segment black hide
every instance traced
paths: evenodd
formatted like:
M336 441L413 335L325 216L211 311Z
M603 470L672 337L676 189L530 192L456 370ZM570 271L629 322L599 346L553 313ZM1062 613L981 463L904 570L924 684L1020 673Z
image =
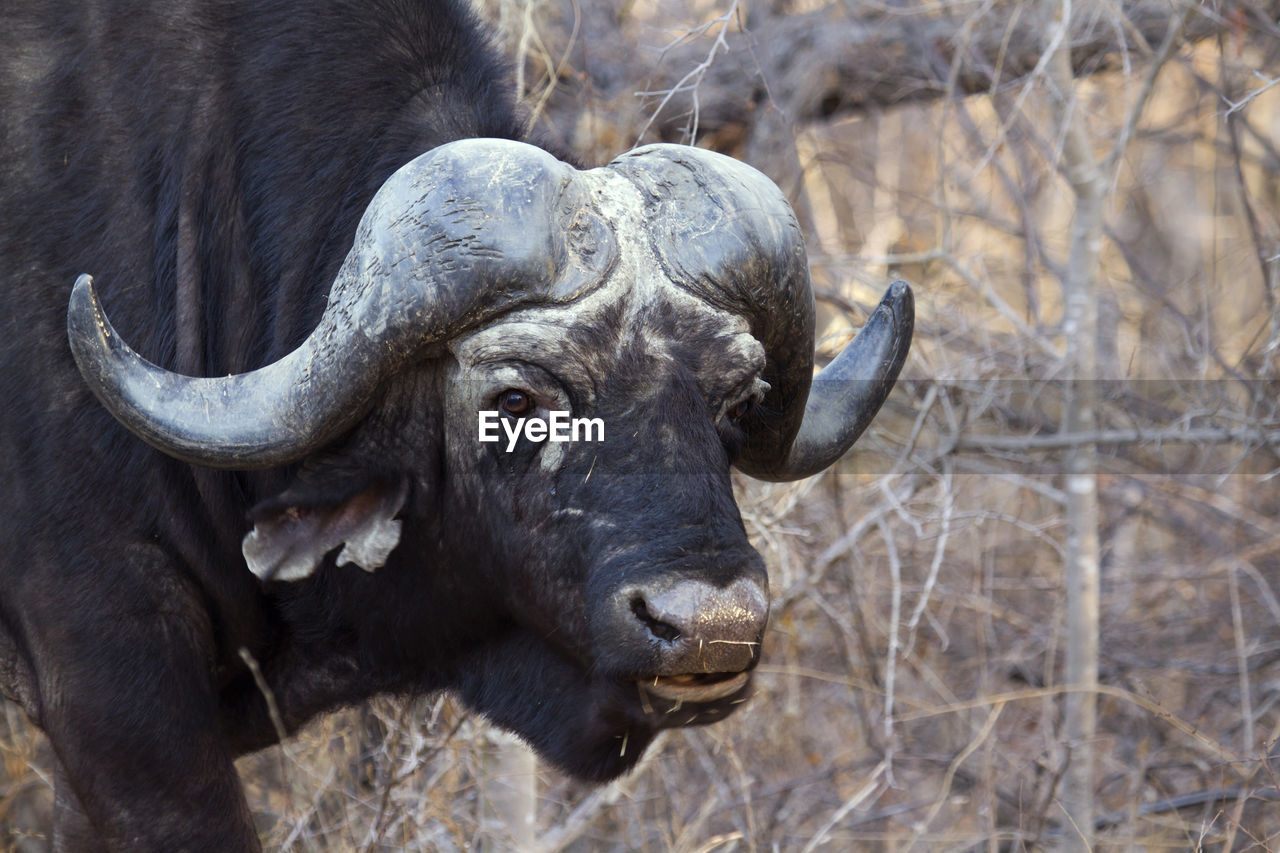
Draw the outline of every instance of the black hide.
M95 402L76 371L64 333L68 295L78 273L91 272L118 332L141 354L167 368L195 376L240 372L282 357L311 331L367 201L393 170L427 149L466 136L522 138L511 77L461 0L344 0L183 2L9 0L0 33L0 374L0 686L49 734L57 761L56 847L60 849L251 850L258 846L232 760L277 739L240 650L258 660L291 729L324 711L380 693L451 689L576 775L601 781L628 770L659 728L719 720L747 691L690 705L647 697L642 686L685 659L637 589L663 594L683 579L719 588L741 577L763 590L764 566L748 543L731 494L728 470L743 438L719 412L732 409L753 376L750 370L711 390L703 378L724 330L654 308L645 333L683 344L652 353L618 310L600 312L598 325L562 329L560 348L519 366L525 385L610 424L604 446L573 448L556 473L543 468L538 447L475 449L475 406L493 405L501 386L479 390L450 352L411 363L385 382L369 415L339 442L288 468L245 473L206 470L168 458L132 437ZM316 517L390 494L403 495L401 540L386 564L371 573L328 556L315 574L299 582L262 581L247 570L240 543L255 521ZM667 375L642 401L633 389ZM635 434L666 437L637 449Z

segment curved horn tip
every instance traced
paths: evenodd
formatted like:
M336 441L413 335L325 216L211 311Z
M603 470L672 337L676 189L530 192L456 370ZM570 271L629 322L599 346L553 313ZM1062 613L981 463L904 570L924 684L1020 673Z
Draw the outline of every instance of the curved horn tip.
M844 455L870 423L893 388L908 353L914 330L914 300L911 288L905 281L897 280L891 284L862 329L837 357L814 378L802 424L782 465L745 471L752 476L778 482L796 480L819 473Z
M85 319L94 318L100 325L101 307L93 281L93 276L83 272L76 279L70 295L68 309L68 324L70 329L77 330L83 323Z
M904 280L898 279L890 284L877 308L886 307L893 311L895 318L895 326L900 327L905 323L914 324L914 297L912 287Z
M92 367L101 365L112 345L114 330L106 316L97 292L92 274L81 274L76 279L69 298L67 313L67 326L68 342L82 375Z

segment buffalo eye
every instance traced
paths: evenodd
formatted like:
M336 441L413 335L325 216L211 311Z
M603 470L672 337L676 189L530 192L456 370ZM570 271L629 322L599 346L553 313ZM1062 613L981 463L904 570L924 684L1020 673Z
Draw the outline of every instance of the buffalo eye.
M749 398L743 400L728 410L728 418L735 423L742 419L751 409L753 401Z
M521 418L526 416L532 412L536 405L533 396L527 392L516 389L507 389L499 395L498 400L499 406L504 413L513 417Z

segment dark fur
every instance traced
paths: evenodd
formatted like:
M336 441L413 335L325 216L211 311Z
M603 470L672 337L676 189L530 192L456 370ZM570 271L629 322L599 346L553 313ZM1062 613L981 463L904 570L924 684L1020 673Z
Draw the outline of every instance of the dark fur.
M521 137L509 75L460 1L362 0L84 3L10 2L0 34L0 335L0 495L0 681L49 735L57 758L56 846L65 849L254 849L257 844L231 758L276 740L264 703L238 652L246 648L262 666L291 729L320 712L379 693L455 688L475 707L522 734L551 759L584 778L605 779L627 770L660 727L717 719L728 706L705 706L659 720L645 713L632 682L650 667L645 647L592 645L611 628L595 608L626 580L669 573L722 581L745 574L763 580L761 560L748 546L729 487L728 468L741 437L715 417L693 375L702 366L697 345L676 354L687 375L641 407L629 405L628 387L655 371L642 345L633 343L593 390L612 431L605 446L574 451L556 481L523 470L534 448L457 462L448 454L475 426L445 422L447 359L411 365L387 383L371 415L332 449L290 469L241 474L203 470L167 458L128 435L90 396L76 370L64 336L67 297L77 273L92 272L117 330L139 351L163 366L197 376L243 371L281 357L311 331L367 201L393 170L434 145L469 136ZM305 582L263 584L246 570L239 546L252 512L329 506L368 489L397 488L410 483L401 545L374 575L332 561ZM557 359L587 363L627 334L608 318L600 328L567 334ZM607 537L555 518L558 507L588 508L611 521ZM684 438L638 451L625 437L666 427ZM653 326L695 343L699 332L655 316Z

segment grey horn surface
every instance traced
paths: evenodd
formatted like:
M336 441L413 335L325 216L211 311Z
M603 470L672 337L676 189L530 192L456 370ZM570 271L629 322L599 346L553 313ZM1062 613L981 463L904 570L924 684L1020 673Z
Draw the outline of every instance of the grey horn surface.
M68 335L73 354L88 385L112 414L143 440L170 455L198 465L242 470L287 465L339 437L368 411L380 381L413 356L517 308L567 303L599 288L617 266L620 251L614 223L600 207L602 170L590 177L535 146L507 140L469 139L434 148L392 174L369 203L316 328L296 350L257 370L234 376L195 378L164 370L137 354L112 328L87 274L74 284L68 312ZM686 146L652 145L627 153L603 168L626 178L639 192L644 236L670 284L745 319L766 351L764 415L744 422L747 438L737 466L760 480L793 480L819 472L839 458L864 430L893 386L910 344L914 316L910 287L895 281L860 334L826 369L813 377L814 304L802 234L784 195L765 175L730 157Z
M911 288L902 280L892 284L862 331L830 365L813 377L815 308L802 232L784 195L767 177L745 164L714 152L682 146L657 144L637 149L610 164L641 188L654 241L653 249L667 279L710 303L750 317L753 335L765 346L767 361L763 378L771 386L761 406L768 415L744 425L748 439L735 465L750 476L771 481L790 481L818 473L839 459L871 422L893 386L910 346L915 319Z
M747 165L715 152L674 145L649 145L617 159L613 165L641 189L654 238L653 249L668 280L711 304L748 317L753 335L765 347L766 363L762 378L770 385L761 407L771 413L767 423L743 423L748 437L736 466L750 475L781 469L803 418L813 367L815 310L802 231L785 196L766 176ZM690 198L699 198L699 204L688 204Z
M89 276L78 278L68 310L68 339L83 377L108 410L139 437L169 455L203 466L237 469L265 468L294 461L339 436L366 412L379 381L415 353L518 306L570 302L601 283L614 259L612 236L570 179L575 170L537 147L505 140L469 139L435 148L401 168L380 188L361 219L353 246L331 288L329 302L316 328L301 346L275 363L241 375L198 379L163 370L135 353L111 328ZM574 229L563 227L572 215Z
M900 279L891 284L865 325L839 355L813 378L799 431L784 460L774 467L761 465L744 471L755 478L781 482L798 479L816 474L834 463L851 447L874 418L893 387L909 350L914 326L914 301L911 287Z

